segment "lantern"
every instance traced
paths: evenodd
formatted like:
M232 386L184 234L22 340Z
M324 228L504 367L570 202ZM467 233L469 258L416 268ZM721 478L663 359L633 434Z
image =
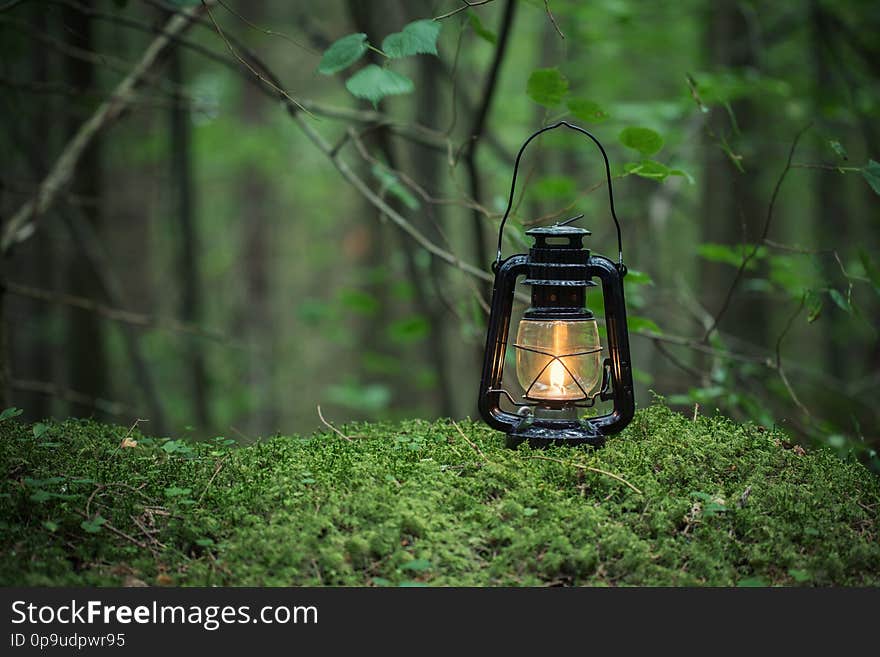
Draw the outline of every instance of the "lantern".
M586 444L601 447L606 436L621 431L633 417L635 406L623 284L627 269L623 262L620 223L615 215L610 168L605 150L593 134L564 120L537 130L525 141L516 158L508 204L500 226L497 254L493 267L495 275L479 399L480 413L489 426L508 434L507 445L513 447L526 440L535 448L555 444ZM618 262L591 252L583 244L590 231L569 225L584 215L550 226L525 231L535 241L527 254L512 255L502 260L502 234L513 203L518 166L525 149L540 134L563 126L589 137L598 147L604 159L611 213L617 229ZM531 305L525 312L515 332L516 376L523 393L516 396L504 388L502 380L517 279L523 275L531 291ZM598 285L593 279L600 280L604 303L607 346L601 344L596 318L586 307L587 290ZM593 417L581 417L598 401L613 401L611 412Z

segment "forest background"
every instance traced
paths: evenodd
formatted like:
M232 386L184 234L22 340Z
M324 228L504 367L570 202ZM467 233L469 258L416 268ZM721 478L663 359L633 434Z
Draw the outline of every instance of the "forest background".
M0 3L2 109L0 195L2 334L0 338L0 408L31 418L87 416L129 424L140 418L145 433L253 438L278 432L306 434L331 420L475 416L494 245L518 147L540 126L565 118L594 132L610 152L618 216L622 220L630 332L641 406L657 395L686 414L715 412L788 429L795 440L825 444L877 466L880 292L880 127L880 4L864 1L788 0L784 2L573 0L267 2L263 1L45 0ZM527 249L526 229L584 213L592 249L613 256L616 250L600 156L589 142L555 131L525 157L504 253Z

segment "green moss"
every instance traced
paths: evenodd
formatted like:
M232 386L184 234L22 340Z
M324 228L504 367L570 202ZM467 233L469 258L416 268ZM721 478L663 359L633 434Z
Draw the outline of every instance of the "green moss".
M478 449L472 448L449 422L410 421L395 425L365 424L346 428L356 438L350 442L334 435L270 438L242 448L222 440L197 444L135 436L137 447L119 447L128 429L75 420L34 428L10 420L0 421L0 462L7 475L0 491L0 585L116 585L134 581L185 585L547 585L728 585L761 583L791 585L880 585L879 480L857 463L842 461L829 451L793 449L775 432L718 418L688 419L658 405L640 412L628 430L598 451L558 448L539 452L504 449L502 436L477 423L460 426ZM615 474L628 484L589 467Z

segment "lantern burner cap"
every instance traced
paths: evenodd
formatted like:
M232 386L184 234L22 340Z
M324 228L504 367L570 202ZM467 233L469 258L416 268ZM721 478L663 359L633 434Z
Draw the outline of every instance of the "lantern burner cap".
M550 226L546 226L533 228L526 231L526 235L537 237L560 237L587 236L591 235L591 231L579 227L559 225L554 225Z

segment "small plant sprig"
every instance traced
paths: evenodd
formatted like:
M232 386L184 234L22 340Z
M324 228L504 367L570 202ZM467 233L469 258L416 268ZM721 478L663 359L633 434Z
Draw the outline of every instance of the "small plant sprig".
M369 43L367 35L363 33L354 33L338 39L325 50L317 70L324 75L333 75L347 69L359 60L369 50L377 53L386 59L383 66L369 64L348 78L345 86L353 96L369 100L375 107L385 96L411 93L414 89L413 81L408 77L389 68L391 61L421 54L438 55L437 42L442 25L430 18L409 23L401 31L389 35L383 40L381 49Z

